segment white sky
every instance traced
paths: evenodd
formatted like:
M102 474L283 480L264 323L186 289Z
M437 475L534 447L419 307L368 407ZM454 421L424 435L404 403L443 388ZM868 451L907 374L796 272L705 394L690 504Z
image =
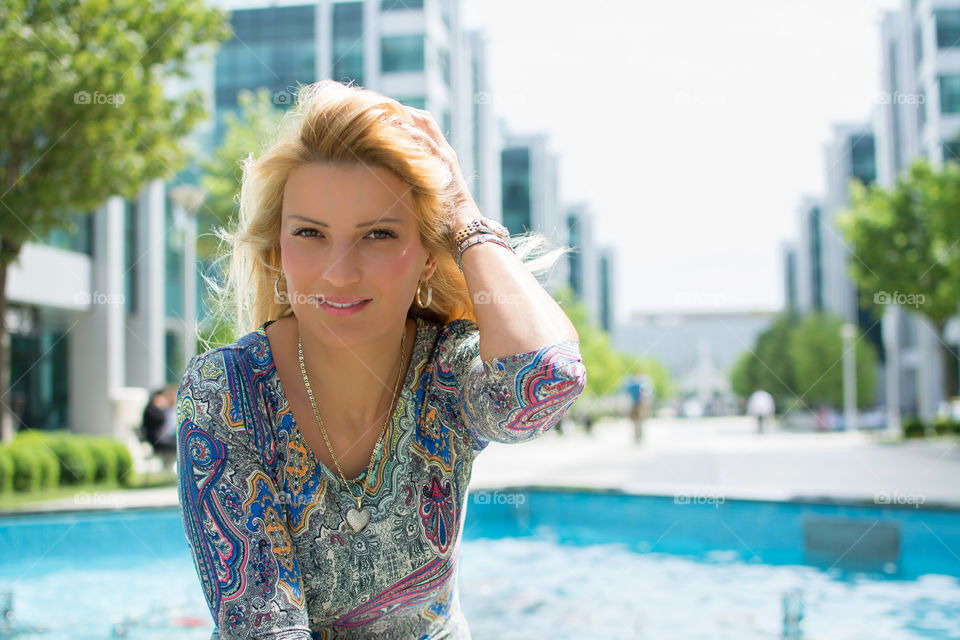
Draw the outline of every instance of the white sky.
M880 21L883 10L899 7L897 0L582 0L464 0L465 22L486 32L495 112L516 132L547 132L551 148L559 154L559 185L561 202L587 201L595 211L598 242L618 247L616 317L622 321L633 311L729 309L779 309L784 302L781 241L795 236L797 202L803 194L821 194L825 187L824 147L833 122L869 120L880 86Z

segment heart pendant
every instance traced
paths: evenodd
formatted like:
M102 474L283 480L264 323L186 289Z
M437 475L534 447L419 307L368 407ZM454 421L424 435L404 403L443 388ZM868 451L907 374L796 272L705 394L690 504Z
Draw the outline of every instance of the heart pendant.
M346 518L347 522L356 533L360 532L365 528L371 519L371 515L369 509L358 510L352 507L346 512Z

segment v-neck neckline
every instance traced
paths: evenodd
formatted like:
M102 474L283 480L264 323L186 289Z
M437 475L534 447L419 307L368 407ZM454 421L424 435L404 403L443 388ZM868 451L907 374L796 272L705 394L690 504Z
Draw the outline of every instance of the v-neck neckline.
M347 479L350 484L358 483L368 475L372 468L385 454L386 444L392 434L394 425L398 418L398 413L404 406L404 398L409 395L409 390L414 380L415 374L421 363L417 361L421 341L426 338L425 321L418 316L411 316L415 321L415 333L410 361L391 416L385 428L379 451L368 465L356 477ZM292 423L291 437L295 432L297 438L301 441L317 469L335 479L338 485L349 491L349 487L343 487L343 480L339 474L333 473L319 458L306 439L290 404L277 368L272 349L266 334L266 327L278 320L267 320L256 331L263 342L267 355L267 364L272 367L271 377L275 380L277 390L283 401L279 413L288 413Z

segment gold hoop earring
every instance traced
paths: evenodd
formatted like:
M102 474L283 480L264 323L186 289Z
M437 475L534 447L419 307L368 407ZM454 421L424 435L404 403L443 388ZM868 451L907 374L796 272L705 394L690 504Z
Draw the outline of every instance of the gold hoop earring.
M278 274L275 280L274 286L275 298L275 302L279 304L284 304L288 302L288 297L286 291L282 293L279 290L279 283L281 275L282 274Z
M416 295L416 301L419 307L424 308L429 307L432 300L432 286L428 284L427 287L427 299L426 303L421 302L421 288L423 283L418 280L418 285Z

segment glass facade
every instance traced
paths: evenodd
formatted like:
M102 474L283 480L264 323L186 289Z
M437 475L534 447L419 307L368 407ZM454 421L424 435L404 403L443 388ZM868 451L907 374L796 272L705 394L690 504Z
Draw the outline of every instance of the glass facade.
M960 140L945 140L942 144L942 150L943 160L946 161L960 162Z
M600 258L599 264L600 278L600 301L601 299L600 317L601 327L610 334L613 330L613 321L611 304L610 259L607 254L603 254Z
M125 200L124 233L124 308L127 313L135 313L138 309L138 276L139 270L138 265L140 256L137 242L139 209L137 201Z
M446 47L437 47L437 55L443 81L448 88L451 87L451 75L450 52Z
M168 191L165 198L164 215L164 227L166 231L164 252L165 276L165 316L178 319L184 318L184 278L183 267L184 259L183 248L178 241L182 234L176 233L173 214L173 204ZM172 362L168 358L168 364Z
M914 58L916 67L918 70L922 61L923 54L922 31L920 24L915 21L913 31L913 38Z
M179 333L170 330L166 330L164 335L165 351L165 358L167 365L165 368L165 379L167 383L176 383L179 379L177 372L183 370L186 364L183 354L183 342Z
M364 82L363 6L363 2L341 2L333 5L333 70L332 75L334 79L345 84L354 83L362 86Z
M75 226L72 230L65 227L60 227L53 229L42 238L41 243L48 246L81 253L92 256L93 244L93 213L75 213L68 215L69 222Z
M69 428L69 368L68 330L45 326L36 310L12 307L33 320L29 323L35 327L25 334L11 333L10 338L10 386L8 403L14 416L15 428L21 429L26 427L47 430Z
M578 298L583 299L584 295L582 277L582 257L580 253L581 241L582 243L578 220L578 216L567 216L568 244L575 250L567 254L569 269L569 285Z
M946 74L938 76L940 100L940 109L941 113L960 113L960 74Z
M422 72L425 68L425 37L421 34L415 35L387 36L382 38L381 45L381 68L383 72Z
M821 211L819 207L814 207L810 210L808 219L811 255L810 260L812 291L812 305L814 311L820 312L824 311L823 296L822 260L821 227Z
M876 166L875 139L873 134L852 136L849 141L851 162L851 175L865 185L869 185L876 181Z
M505 148L501 153L502 179L502 201L503 223L508 229L511 234L520 234L532 230L531 183L530 171L531 167L529 149L525 147Z
M423 7L423 0L382 0L381 5L381 11L409 10L422 9Z
M960 46L960 9L955 8L945 9L938 9L934 11L936 27L936 36L938 48L955 48Z
M925 126L927 119L926 91L924 89L922 84L918 86L920 100L919 98L917 107L918 127L922 130Z
M215 58L216 142L222 140L224 114L237 108L237 94L242 89L269 88L275 95L274 103L283 109L290 106L298 83L307 84L315 82L315 5L233 10L230 20L234 35L220 47Z
M397 97L397 101L404 105L420 109L426 109L426 98L422 96L418 97L398 98Z

